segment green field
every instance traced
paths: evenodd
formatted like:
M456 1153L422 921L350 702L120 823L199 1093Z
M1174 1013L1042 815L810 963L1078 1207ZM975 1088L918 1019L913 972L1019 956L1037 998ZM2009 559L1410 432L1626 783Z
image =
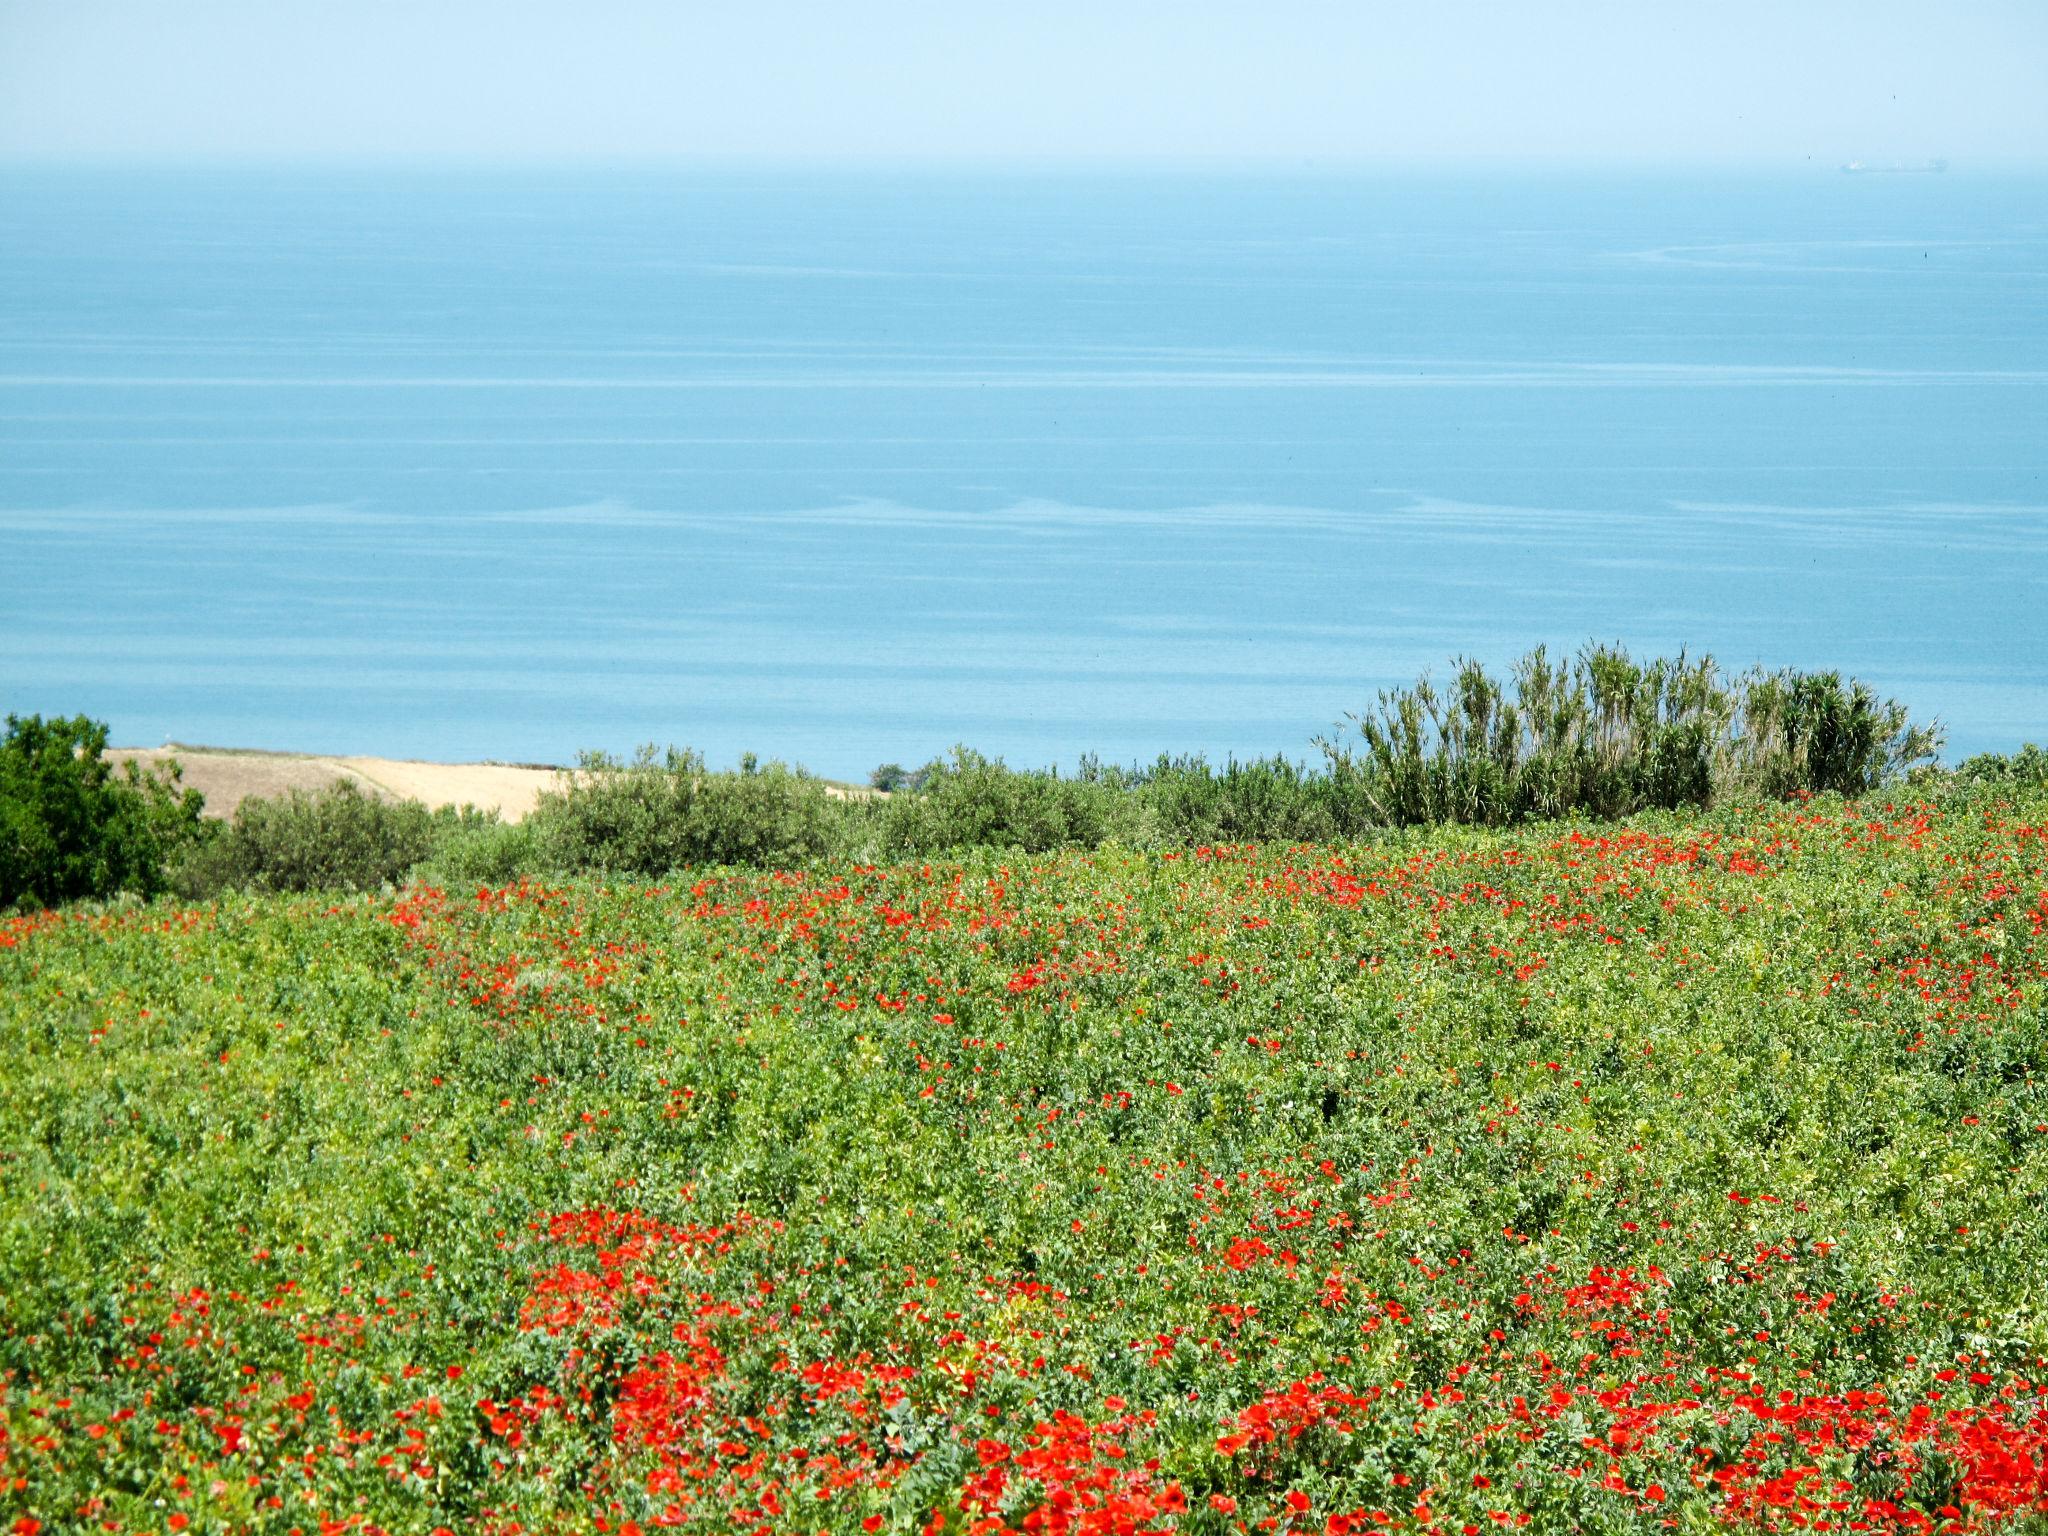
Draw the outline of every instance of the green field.
M1357 846L1094 853L696 874L662 887L614 883L83 908L0 923L0 1396L0 1510L18 1531L752 1531L1203 1532L2048 1529L2048 793L1974 790L1919 804L1834 800L1511 832L1424 830Z

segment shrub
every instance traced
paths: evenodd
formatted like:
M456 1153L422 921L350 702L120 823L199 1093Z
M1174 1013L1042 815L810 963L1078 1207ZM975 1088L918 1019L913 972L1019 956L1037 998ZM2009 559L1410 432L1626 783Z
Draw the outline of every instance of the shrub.
M176 890L187 899L205 898L230 888L261 891L368 890L402 882L413 868L454 835L478 833L496 819L472 808L431 810L418 801L390 801L364 792L351 781L343 779L317 792L294 790L281 797L245 799L226 828L191 849L172 873Z
M868 782L870 787L882 793L888 794L904 791L915 791L922 788L926 775L926 769L911 770L893 762L878 765L869 775Z
M1844 681L1838 672L1752 674L1742 701L1744 733L1738 743L1739 772L1749 788L1775 797L1798 791L1862 794L1934 757L1941 743L1939 726L1912 726L1903 703L1878 700L1867 684Z
M181 790L175 762L147 775L131 760L119 775L104 761L107 727L82 715L73 717L9 716L0 746L0 908L109 896L124 890L147 896L163 889L166 860L197 835L203 800L196 790Z
M501 887L516 883L522 877L551 871L541 840L539 826L532 820L515 823L477 817L452 826L437 828L438 840L433 852L410 872L413 880L451 889L482 886Z
M1759 671L1725 679L1710 657L1661 658L1639 664L1620 646L1595 646L1558 665L1540 647L1519 661L1505 687L1475 661L1460 660L1451 686L1440 692L1426 674L1413 688L1381 692L1375 709L1350 717L1364 745L1358 753L1346 741L1322 741L1331 776L1356 787L1376 821L1398 825L1458 822L1491 825L1572 815L1616 817L1644 810L1707 806L1726 796L1783 796L1800 792L1863 793L1932 759L1940 746L1940 727L1912 725L1905 707L1833 672Z
M1219 771L1200 757L1160 757L1151 768L1133 776L1162 841L1193 844L1320 841L1363 828L1365 804L1344 782L1331 774L1318 774L1281 756L1245 763L1230 761Z
M747 766L737 773L711 772L698 752L672 748L659 757L650 745L625 762L604 753L586 753L557 790L543 794L533 815L535 847L554 868L651 875L703 863L796 865L822 857L840 843L842 816L822 781L780 763Z
M2018 752L2010 754L1984 753L1967 759L1954 771L1954 780L1961 785L1993 785L2017 790L2048 785L2048 751L2034 743L2026 743Z
M914 794L894 796L880 813L882 847L906 855L972 847L1005 848L1033 852L1116 843L1139 847L1157 840L1157 828L1145 804L1129 790L1122 775L1087 764L1081 777L1062 778L1055 772L1021 772L965 747L957 747L950 759L936 761L925 769L923 786Z

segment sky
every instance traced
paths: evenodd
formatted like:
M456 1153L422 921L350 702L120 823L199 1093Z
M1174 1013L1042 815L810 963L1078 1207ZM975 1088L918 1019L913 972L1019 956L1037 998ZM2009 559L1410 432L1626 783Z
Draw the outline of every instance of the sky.
M141 159L576 159L1138 161L1821 161L1946 158L1963 163L2048 161L2048 0L1059 0L77 0L0 0L0 160Z

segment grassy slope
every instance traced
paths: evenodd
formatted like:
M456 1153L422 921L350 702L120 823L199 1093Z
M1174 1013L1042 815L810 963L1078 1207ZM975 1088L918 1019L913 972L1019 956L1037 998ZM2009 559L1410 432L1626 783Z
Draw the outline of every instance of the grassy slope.
M0 930L0 1370L7 1374L0 1512L153 1531L184 1512L198 1529L682 1523L693 1529L1027 1528L1152 1530L1482 1528L1529 1513L1533 1529L1977 1523L2048 1497L2039 1379L2048 1375L2048 798L1927 810L1837 803L1504 836L1442 832L1362 848L1086 857L788 875L720 871L667 891L595 888L229 904L17 921Z

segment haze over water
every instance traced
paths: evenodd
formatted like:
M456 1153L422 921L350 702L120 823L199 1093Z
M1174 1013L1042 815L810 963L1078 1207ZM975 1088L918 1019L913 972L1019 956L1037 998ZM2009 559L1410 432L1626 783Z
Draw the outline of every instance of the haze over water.
M844 777L967 742L1026 765L1182 751L1301 754L1342 712L1460 651L1504 663L1531 644L1617 638L1645 651L1708 650L1727 663L1842 667L1949 724L1951 757L2048 735L2048 179L1981 175L1845 176L1826 168L1775 176L1106 174L8 170L0 173L0 709L94 713L124 742L185 741L408 756L564 761L578 748L675 740L727 763L749 748Z

